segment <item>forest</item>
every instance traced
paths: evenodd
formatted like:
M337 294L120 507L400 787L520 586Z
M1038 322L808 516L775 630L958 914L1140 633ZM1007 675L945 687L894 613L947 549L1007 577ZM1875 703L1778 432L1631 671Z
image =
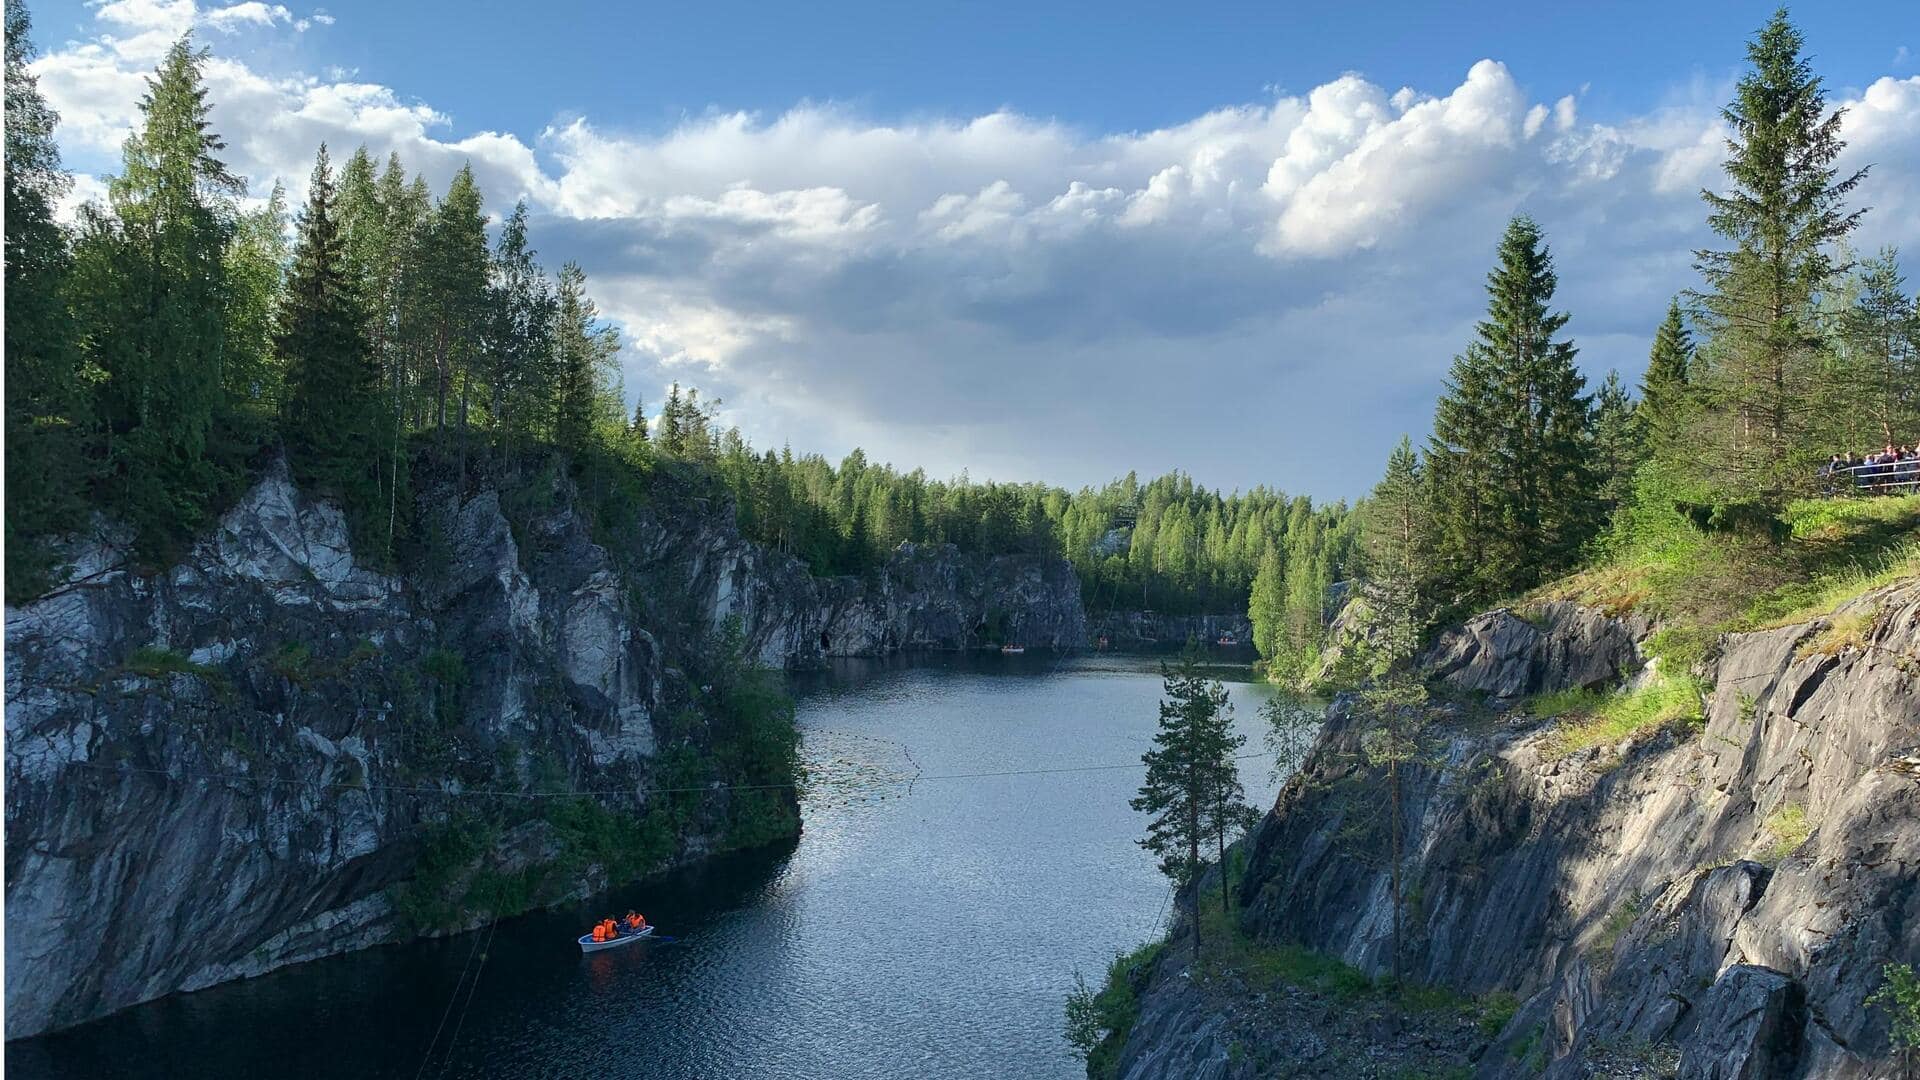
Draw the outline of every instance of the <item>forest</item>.
M599 313L578 265L549 272L537 258L525 203L491 223L471 170L463 167L438 194L394 154L381 161L361 146L340 163L319 146L304 205L292 213L278 184L257 206L224 163L202 71L209 53L181 39L154 72L105 204L85 204L69 226L54 211L71 184L52 136L57 119L35 89L27 12L7 4L6 247L8 594L20 599L48 586L56 543L101 510L132 528L143 559L164 561L232 500L265 457L284 452L298 481L343 503L354 529L357 556L378 564L396 559L411 541L409 477L423 459L467 475L471 465L562 455L575 474L614 472L643 488L653 470L671 469L696 483L724 484L745 533L802 559L818 574L863 574L904 541L951 543L970 553L1065 555L1081 571L1088 605L1194 612L1242 612L1257 574L1291 567L1307 607L1295 624L1320 624L1326 586L1338 578L1354 538L1349 511L1264 489L1224 496L1177 472L1144 483L1131 475L1097 490L928 477L870 461L857 448L836 465L819 455L755 450L694 387L672 386L655 415L620 384L617 331Z

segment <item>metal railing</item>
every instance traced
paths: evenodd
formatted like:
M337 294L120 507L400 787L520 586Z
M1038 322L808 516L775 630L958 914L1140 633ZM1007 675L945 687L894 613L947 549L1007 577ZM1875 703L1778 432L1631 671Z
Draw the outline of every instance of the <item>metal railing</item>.
M1907 494L1920 491L1920 460L1897 461L1832 468L1822 472L1830 494L1842 494L1850 491L1861 494Z

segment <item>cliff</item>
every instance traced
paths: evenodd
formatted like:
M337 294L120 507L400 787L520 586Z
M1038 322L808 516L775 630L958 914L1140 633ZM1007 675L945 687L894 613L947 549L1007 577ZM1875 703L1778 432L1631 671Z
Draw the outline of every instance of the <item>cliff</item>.
M1325 1013L1327 996L1292 985L1245 986L1196 976L1192 958L1175 949L1142 977L1140 1017L1119 1056L1122 1077L1373 1076L1409 1061L1490 1080L1521 1077L1858 1078L1897 1076L1886 1009L1866 1006L1888 964L1920 961L1920 583L1906 582L1855 599L1828 618L1725 638L1697 670L1707 694L1697 723L1677 718L1599 739L1569 737L1579 720L1508 707L1517 696L1657 679L1639 670L1645 625L1566 605L1484 615L1444 636L1423 661L1433 681L1456 695L1404 777L1406 976L1459 1006L1454 1013L1368 1006ZM1344 699L1333 706L1311 757L1249 840L1238 896L1241 931L1262 949L1303 947L1377 977L1390 969L1393 926L1383 778L1362 752L1365 719Z
M275 464L191 551L163 571L138 570L110 524L75 545L64 585L6 614L6 1036L11 1039L78 1023L128 1005L325 955L473 924L476 911L511 911L603 890L609 883L724 849L791 836L800 826L792 794L729 796L719 763L755 731L727 711L713 644L721 625L738 616L749 656L771 666L817 665L823 656L971 646L1003 639L1076 646L1086 638L1077 582L1063 560L967 558L948 547L904 548L869 578L814 580L798 561L743 540L726 504L663 471L643 494L611 511L555 471L485 480L417 475L416 544L389 570L357 561L342 511L306 497Z
M1239 647L1252 656L1252 624L1246 614L1208 615L1173 615L1143 611L1107 611L1089 617L1088 635L1091 640L1107 639L1109 647L1122 650L1155 651L1180 649L1191 639L1213 647L1223 635L1231 636Z

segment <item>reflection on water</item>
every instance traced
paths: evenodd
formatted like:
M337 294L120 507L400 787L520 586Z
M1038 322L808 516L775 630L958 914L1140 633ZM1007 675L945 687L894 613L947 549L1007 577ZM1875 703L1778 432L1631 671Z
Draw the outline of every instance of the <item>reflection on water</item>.
M1150 742L1159 687L1155 664L1118 657L1064 658L1032 653L1022 657L940 657L913 663L845 663L799 682L809 776L803 837L795 845L717 860L580 904L504 921L487 932L356 953L149 1004L67 1033L7 1046L7 1069L19 1077L494 1076L611 1077L1077 1077L1081 1070L1060 1036L1062 1002L1076 968L1094 974L1114 952L1154 934L1166 911L1167 888L1137 844L1142 819L1126 806L1141 776L1132 768L1037 774L1033 771L1133 763ZM572 939L597 917L634 907L673 939L581 956ZM1265 748L1258 708L1268 689L1245 681L1230 685L1249 753ZM1272 797L1266 760L1248 761L1241 771L1256 804Z

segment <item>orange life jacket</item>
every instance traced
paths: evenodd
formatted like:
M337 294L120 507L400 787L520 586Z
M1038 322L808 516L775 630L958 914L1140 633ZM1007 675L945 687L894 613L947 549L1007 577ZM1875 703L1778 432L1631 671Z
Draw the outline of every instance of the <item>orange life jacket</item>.
M595 926L592 932L592 939L596 942L603 942L605 939L605 928L602 926Z

